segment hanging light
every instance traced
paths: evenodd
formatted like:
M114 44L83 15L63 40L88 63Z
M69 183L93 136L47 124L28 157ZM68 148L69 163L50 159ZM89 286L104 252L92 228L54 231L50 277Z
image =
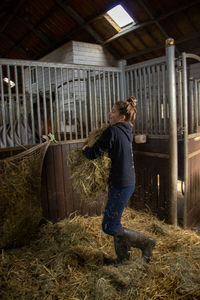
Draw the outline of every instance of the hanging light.
M11 80L6 77L4 77L3 80L5 82L9 85L10 85L11 88L15 86L15 83Z

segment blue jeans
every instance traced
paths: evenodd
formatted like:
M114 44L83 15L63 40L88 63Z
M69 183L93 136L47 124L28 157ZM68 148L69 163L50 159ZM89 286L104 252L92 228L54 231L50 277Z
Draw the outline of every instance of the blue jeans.
M108 200L106 205L103 219L102 224L102 229L104 233L114 236L120 231L122 227L121 222L121 217L124 209L127 204L128 201L133 193L135 188L134 184L124 187L117 187L111 186L109 187L108 196Z

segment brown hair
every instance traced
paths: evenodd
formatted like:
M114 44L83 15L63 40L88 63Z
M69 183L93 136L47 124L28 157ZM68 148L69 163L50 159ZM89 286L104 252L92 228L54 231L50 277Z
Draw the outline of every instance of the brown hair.
M122 100L115 103L120 114L121 115L125 115L125 121L129 122L133 122L135 120L137 109L136 110L136 105L137 101L135 97L131 96L126 100Z

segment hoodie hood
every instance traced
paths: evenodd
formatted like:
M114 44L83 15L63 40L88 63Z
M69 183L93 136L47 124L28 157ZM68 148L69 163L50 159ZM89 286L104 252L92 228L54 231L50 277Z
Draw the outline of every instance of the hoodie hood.
M129 141L129 142L133 142L133 133L132 128L130 124L126 122L120 122L113 125L114 126L120 129L127 137Z

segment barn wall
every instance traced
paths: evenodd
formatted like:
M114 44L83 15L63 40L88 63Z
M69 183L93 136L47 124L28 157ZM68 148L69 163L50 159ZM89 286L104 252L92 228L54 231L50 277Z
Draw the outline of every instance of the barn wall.
M66 63L81 64L85 65L106 66L116 66L119 64L118 63L109 52L100 45L91 43L87 43L75 41L71 41L69 42L40 59L40 61L47 62Z
M72 185L72 181L70 177L70 170L67 164L67 154L73 149L82 146L82 143L76 142L77 143L59 144L49 146L44 159L41 182L41 201L43 212L43 217L49 220L57 221L66 217L73 213L84 215L98 215L102 213L107 196L107 194L103 192L97 197L88 201L84 201L80 199L80 195L76 193ZM14 155L23 151L24 149L17 148L7 149L9 148L0 151L0 160L10 156Z
M50 146L46 154L43 167L42 178L41 199L42 197L43 216L48 219L55 221L62 219L68 216L72 213L76 212L82 215L95 215L101 214L103 209L106 198L106 194L102 192L102 194L96 198L86 201L81 200L80 195L76 193L72 185L72 181L70 177L70 170L67 164L67 154L73 149L82 146L82 143L73 143L54 145Z
M200 75L200 63L194 63L196 64L192 64L190 67L190 76L195 78L199 79Z
M162 220L169 221L169 214L170 216L169 207L169 153L168 148L169 148L167 139L148 139L146 144L133 144L134 159L136 175L136 186L135 191L130 201L130 206L136 209L150 211L158 216Z

